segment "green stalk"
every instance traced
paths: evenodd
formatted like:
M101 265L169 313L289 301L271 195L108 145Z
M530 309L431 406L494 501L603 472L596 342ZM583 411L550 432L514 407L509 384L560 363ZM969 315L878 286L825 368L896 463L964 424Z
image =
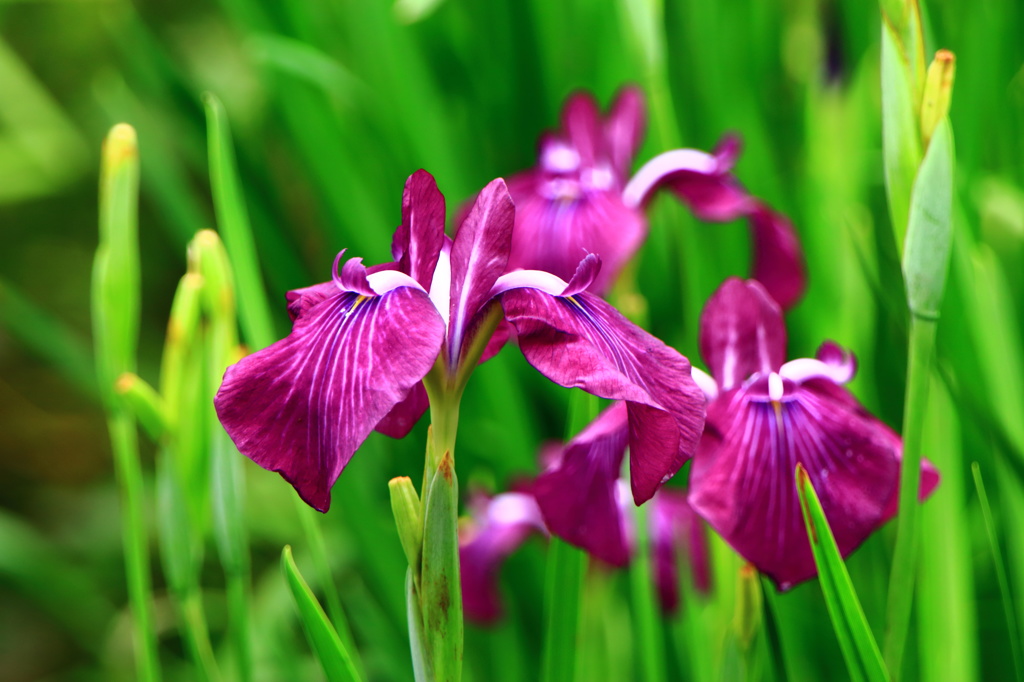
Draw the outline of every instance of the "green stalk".
M559 539L552 537L548 552L545 591L545 637L542 651L541 682L573 682L576 674L576 651L579 633L584 577L588 560L585 552ZM582 430L599 412L598 398L576 389L570 395L569 413L566 431L566 440Z
M584 576L587 565L587 556L585 552L557 538L552 538L548 551L545 593L545 638L543 643L540 682L572 682L575 678L576 647L580 618Z
M94 265L92 289L92 308L95 351L100 393L105 405L122 505L122 529L127 583L134 623L137 677L144 682L154 682L160 679L144 504L145 494L134 419L114 393L114 384L121 374L135 371L140 299L137 229L137 208L139 165L136 133L129 125L121 124L113 128L104 143L100 187L99 245Z
M234 274L235 290L245 292L240 298L239 315L245 340L254 350L265 348L277 340L270 309L260 271L258 257L235 161L229 124L222 103L211 93L205 93L204 100L208 130L210 177L218 223ZM345 621L338 593L333 581L322 531L311 509L297 496L292 497L303 530L316 574L316 582L323 592L329 613L346 645L351 645L351 635Z
M144 682L156 682L161 679L152 595L151 572L144 507L145 491L138 449L138 439L134 418L122 412L108 416L108 426L119 485L122 510L121 514L127 584L134 624L133 640L136 651L136 668L138 679Z
M650 557L651 553L649 509L647 505L642 505L634 509L634 524L636 535L636 548L634 557L630 567L630 577L642 672L641 679L651 682L663 682L666 678L664 646L654 587L652 580L653 575Z
M889 586L888 625L885 644L885 656L886 666L895 679L899 679L910 621L917 555L918 515L918 495L921 465L921 449L937 321L911 315L907 391L903 423L903 436L904 442L900 481L897 537Z

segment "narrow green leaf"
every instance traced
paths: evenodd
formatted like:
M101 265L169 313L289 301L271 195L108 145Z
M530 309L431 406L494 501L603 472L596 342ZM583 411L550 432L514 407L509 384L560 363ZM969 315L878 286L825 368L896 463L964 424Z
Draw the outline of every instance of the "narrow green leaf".
M886 186L892 223L897 245L902 253L910 211L910 201L913 184L922 155L919 133L917 128L918 110L915 106L907 65L903 58L900 40L890 25L882 21L881 69L883 153Z
M204 100L208 127L210 178L218 224L233 265L236 281L235 291L246 292L239 299L239 315L245 339L250 346L256 349L264 348L278 339L275 334L243 193L238 176L227 116L222 104L212 93L205 93Z
M451 455L446 451L442 456L436 473L432 477L425 497L422 565L420 580L420 605L423 621L423 633L425 650L430 660L435 680L457 682L461 677L463 649L463 617L460 581L457 525L458 503L458 486Z
M931 319L938 317L944 292L952 240L952 207L954 191L953 181L954 163L952 134L950 124L946 120L938 124L923 160L913 187L903 261L903 268L907 291L908 304L913 314Z
M347 682L361 679L348 652L324 611L296 566L290 546L286 545L282 552L282 568L289 588L296 603L303 626L311 645L330 682Z
M888 680L889 676L884 664L878 647L867 622L839 550L812 483L803 465L798 463L796 469L796 483L808 536L828 610L852 679L874 682Z
M1021 639L1012 596L1003 558L998 539L991 509L978 462L972 462L971 469L985 525L988 540L1001 598L1013 660L1015 676L1018 681L1024 680L1024 659L1021 652Z

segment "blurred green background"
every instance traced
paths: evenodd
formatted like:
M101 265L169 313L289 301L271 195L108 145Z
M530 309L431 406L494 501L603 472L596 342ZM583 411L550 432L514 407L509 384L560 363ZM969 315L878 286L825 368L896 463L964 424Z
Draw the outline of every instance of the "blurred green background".
M789 315L790 357L808 356L825 337L853 348L862 368L852 388L866 406L895 428L901 423L907 325L900 273L885 201L881 158L878 7L855 0L605 2L536 0L367 2L336 0L157 2L4 0L0 10L0 680L130 679L133 668L114 475L91 355L89 284L96 239L99 144L113 123L128 122L138 130L142 169L140 231L143 289L140 375L155 383L173 290L185 267L185 245L198 228L214 227L201 93L214 92L226 105L268 295L282 304L285 291L325 280L336 251L347 247L370 263L387 261L405 177L421 166L435 175L451 212L488 181L531 166L538 134L556 126L561 103L572 90L589 89L605 106L622 84L636 83L648 94L651 124L636 165L673 146L709 149L728 131L745 140L736 175L752 192L791 217L806 249L810 280L808 295ZM923 513L922 564L910 668L914 679L1009 679L1014 673L1005 609L1024 622L1024 330L1024 5L1014 0L981 3L931 2L925 8L929 57L941 46L957 54L957 73L951 115L957 150L956 243L943 318L926 453L942 471L943 485ZM419 470L425 424L403 442L373 435L334 487L334 507L322 521L336 584L370 679L410 679L402 587L405 560L392 526L386 481ZM475 373L463 405L458 464L462 486L503 490L514 477L536 473L535 453L543 440L563 436L568 395L531 371L513 347ZM651 331L695 360L698 307L727 275L747 273L748 237L742 225L702 226L667 198L652 206L652 232L636 271ZM299 629L276 562L283 543L294 545L300 565L308 560L286 482L245 462L254 569L253 628L258 679L303 679L320 674ZM538 541L513 558L503 581L510 617L498 629L467 632L467 678L529 680L535 673L541 642L544 548ZM717 597L690 604L664 628L674 678L704 679L694 660L709 659L709 679L730 678L731 596L737 563L727 557L718 568ZM595 570L581 649L595 652L589 679L629 679L634 673L626 580ZM776 597L784 650L798 653L794 677L825 679L845 672L816 583ZM853 578L876 634L882 629L892 529L887 527L849 560ZM168 679L192 679L155 562L161 653ZM209 548L203 575L205 608L216 647L223 645L224 581ZM996 545L990 544L969 468L977 460L991 499ZM996 555L1005 558L1010 591L999 589ZM275 321L281 336L289 326L283 304ZM153 446L144 447L146 475L153 473Z

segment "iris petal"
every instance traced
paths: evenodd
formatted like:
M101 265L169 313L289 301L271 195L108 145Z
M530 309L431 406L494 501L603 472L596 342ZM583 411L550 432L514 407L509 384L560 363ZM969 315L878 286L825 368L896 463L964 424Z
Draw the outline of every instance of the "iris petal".
M802 250L792 225L787 218L759 204L750 215L754 254L752 276L762 284L783 309L791 308L802 296L808 285Z
M353 292L338 292L311 306L302 306L302 296L293 303L301 309L290 336L228 368L215 402L219 418L240 451L266 469L280 472L308 504L324 512L330 505L330 488L359 445L394 405L402 401L433 365L443 341L444 324L424 291L405 286L382 296L365 297ZM305 296L320 295L321 289L311 287Z
M884 521L889 502L896 492L899 474L898 439L884 425L832 396L832 389L840 389L824 379L793 389L781 403L750 398L745 388L726 393L708 406L708 427L692 468L690 503L736 550L784 589L816 575L794 482L795 464L802 463L809 473L843 556L849 554ZM816 388L817 384L830 386L824 392Z
M607 118L604 123L604 138L614 173L619 177L626 177L630 171L632 162L644 135L646 124L645 106L641 92L636 87L626 87L620 91L611 107Z
M626 400L629 423L631 485L635 503L642 504L692 456L703 426L704 395L691 378L689 360L628 321L604 301L587 292L565 297L553 296L534 289L514 289L500 295L506 318L516 330L523 355L538 371L562 386L577 387L604 398Z
M450 316L448 337L450 362L458 362L465 336L471 328L473 319L490 297L490 291L498 277L506 271L515 215L515 209L503 180L499 178L488 184L479 194L469 213L459 228L451 248L451 287Z
M739 385L748 377L758 372L769 373L779 369L785 358L786 332L780 308L757 282L729 278L715 293L707 303L701 317L700 336L701 355L722 391L726 391Z
M524 493L503 493L483 504L482 518L475 519L476 527L464 535L464 541L460 546L460 577L462 589L463 608L467 618L480 623L492 623L501 617L502 609L497 580L502 561L534 533L547 534L535 500L531 495Z
M402 222L394 234L392 245L392 251L401 271L411 276L426 290L430 289L431 281L444 240L445 210L445 201L432 175L424 170L418 170L407 179L403 196Z
M667 613L675 613L679 604L678 558L685 558L689 564L689 572L695 589L702 594L710 592L710 572L708 538L705 524L689 505L686 492L679 489L662 488L652 501L651 526L654 578L663 611Z
M624 517L616 498L617 482L628 439L628 417L625 403L619 402L606 410L558 453L550 467L536 479L533 490L547 526L552 533L607 563L624 567L630 559L630 549L624 524Z

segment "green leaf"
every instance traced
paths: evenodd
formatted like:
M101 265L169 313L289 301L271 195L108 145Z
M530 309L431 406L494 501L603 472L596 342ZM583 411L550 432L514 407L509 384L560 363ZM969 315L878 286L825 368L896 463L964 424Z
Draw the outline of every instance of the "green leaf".
M361 679L348 652L325 613L295 564L290 546L285 545L282 552L282 569L291 592L297 606L303 626L311 645L330 682L347 682Z
M944 292L952 240L952 207L954 191L953 182L954 163L952 133L947 119L939 124L935 131L918 173L911 198L909 221L903 258L903 268L910 310L916 315L930 319L938 318Z
M457 527L458 487L450 452L444 452L436 472L431 478L425 500L422 565L420 580L420 607L423 625L424 650L429 658L435 679L456 682L460 679L463 653L463 621Z
M210 177L217 219L236 277L235 291L244 292L239 298L239 316L245 339L249 345L256 349L267 347L277 339L274 329L263 283L248 214L238 176L228 120L222 104L211 92L203 96L207 119L208 133Z
M1021 640L1015 613L1014 605L1004 563L1000 549L992 513L979 465L977 462L972 462L971 468L979 501L981 508L1001 598L1017 681L1024 680L1024 662L1021 651Z
M917 127L918 111L914 104L914 100L907 62L903 59L900 39L884 20L882 24L881 69L882 101L883 155L886 186L889 201L890 215L898 247L902 253L910 211L910 199L913 184L922 155L919 135Z
M796 469L796 483L809 540L819 576L819 580L831 619L852 679L874 682L888 680L889 675L884 665L879 649L868 624L816 492L803 465L798 463Z

